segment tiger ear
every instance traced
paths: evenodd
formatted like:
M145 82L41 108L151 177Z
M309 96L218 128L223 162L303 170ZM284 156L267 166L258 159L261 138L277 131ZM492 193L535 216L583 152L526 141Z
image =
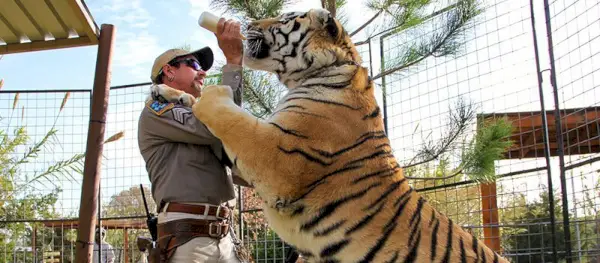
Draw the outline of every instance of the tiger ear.
M340 31L337 24L331 14L329 14L328 18L325 23L325 28L332 38L336 40L340 37Z
M316 9L318 10L314 10L318 20L321 24L325 30L333 39L337 41L339 38L341 33L340 29L335 21L335 20L329 11L325 9Z

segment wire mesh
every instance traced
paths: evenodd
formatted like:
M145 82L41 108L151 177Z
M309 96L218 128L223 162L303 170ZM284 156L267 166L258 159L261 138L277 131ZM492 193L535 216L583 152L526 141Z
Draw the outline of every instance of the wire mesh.
M560 167L565 176L564 184L568 201L570 237L571 258L578 262L596 262L600 260L600 196L599 157L600 135L598 131L600 115L599 109L600 80L600 3L596 1L572 1L556 0L549 3L548 13L551 24L551 46L554 58L551 62L555 71L556 91L555 96L560 114L559 122L563 145L564 163Z
M42 230L36 234L36 229L44 229L41 220L61 219L76 216L78 212L81 189L82 173L90 107L90 91L31 91L25 90L16 92L8 91L0 91L0 138L2 142L0 154L0 262L29 262L36 257L36 253L41 255L52 248L50 241L68 233Z
M561 212L560 192L554 192L560 184L557 158L552 156L548 167L544 153L544 132L552 128L542 126L541 102L551 108L552 97L546 95L542 102L539 90L538 74L533 36L535 33L531 18L532 7L541 18L538 5L531 7L529 1L507 0L483 1L484 11L460 38L461 50L457 56L430 57L407 69L385 76L382 82L385 87L388 131L396 156L402 164L409 166L414 163L414 157L430 144L444 140L452 126L451 110L471 105L477 116L470 121L464 138L468 143L482 127L480 121L501 118L509 120L513 127L511 138L513 145L500 160L495 162L495 172L501 178L490 184L479 184L470 180L468 172L461 172L452 177L448 171L460 164L462 156L460 149L449 149L449 154L406 170L408 176L441 178L433 180L414 179L411 183L441 211L483 240L486 244L515 262L553 262L553 248L557 249L559 261L565 259L564 229L560 226ZM384 71L413 44L437 34L441 34L440 17L429 20L428 30L406 30L397 34L384 36L382 42ZM556 220L556 229L552 230L552 220ZM553 175L549 182L548 171ZM545 37L540 32L537 37Z

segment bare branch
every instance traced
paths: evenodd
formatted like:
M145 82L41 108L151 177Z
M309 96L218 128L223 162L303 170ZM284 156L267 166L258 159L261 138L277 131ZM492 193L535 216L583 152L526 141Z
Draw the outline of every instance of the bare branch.
M351 37L353 36L362 30L375 20L383 11L384 10L379 10L377 13L366 22L357 29L350 34L350 38Z

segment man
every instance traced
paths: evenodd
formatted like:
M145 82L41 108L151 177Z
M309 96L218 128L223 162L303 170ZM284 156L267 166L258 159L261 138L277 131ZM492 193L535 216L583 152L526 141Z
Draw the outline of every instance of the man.
M113 263L115 260L115 256L113 247L109 243L105 242L106 232L105 228L97 228L96 230L92 261L95 263L101 262L102 263ZM99 254L101 248L101 260L99 260Z
M234 180L225 170L226 157L221 142L193 115L191 108L177 103L168 103L154 97L144 108L139 119L138 143L151 181L153 198L158 206L158 239L162 262L240 262L236 256L230 230L232 208L235 203ZM213 54L210 48L206 47L192 52L176 49L168 50L156 58L150 76L154 84L164 84L197 97L201 97L201 90L207 71L211 68L213 61ZM219 46L227 60L227 64L223 67L222 84L231 86L234 92L234 101L241 106L242 82L242 60L243 50L239 23L222 19L218 23L217 38ZM243 181L238 182L245 185Z

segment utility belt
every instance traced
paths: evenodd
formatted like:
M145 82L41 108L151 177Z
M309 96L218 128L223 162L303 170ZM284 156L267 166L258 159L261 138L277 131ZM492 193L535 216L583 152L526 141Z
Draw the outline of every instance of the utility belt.
M197 215L202 215L217 218L215 219L178 219L158 224L158 238L157 242L159 255L152 255L158 262L167 262L174 253L177 248L194 238L201 237L208 237L217 239L221 239L229 234L231 219L231 209L225 206L199 205L185 204L172 202L167 204L163 212L175 212L192 214Z

